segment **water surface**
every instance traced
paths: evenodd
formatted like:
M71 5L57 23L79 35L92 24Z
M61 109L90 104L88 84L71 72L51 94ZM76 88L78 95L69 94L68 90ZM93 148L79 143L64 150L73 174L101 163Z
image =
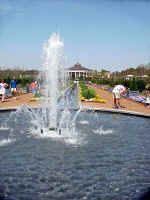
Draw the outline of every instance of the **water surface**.
M59 137L53 137L56 135L43 135L35 132L28 113L24 112L15 114L5 112L0 114L0 194L1 198L11 200L47 200L51 199L70 200L88 199L93 200L116 200L135 199L150 187L150 147L149 143L150 139L150 123L149 119L118 114L113 114L85 112L79 112L75 122L75 127L73 132L69 132Z

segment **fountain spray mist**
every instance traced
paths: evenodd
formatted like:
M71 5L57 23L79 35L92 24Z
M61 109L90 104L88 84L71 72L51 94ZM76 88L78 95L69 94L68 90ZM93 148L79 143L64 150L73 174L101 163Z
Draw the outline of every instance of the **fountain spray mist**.
M64 65L65 67L64 50L64 44L60 37L58 33L53 33L48 40L47 44L44 46L45 64L44 62L45 82L45 99L48 110L48 126L51 127L56 128L57 126L57 99L61 92L65 86L65 72Z

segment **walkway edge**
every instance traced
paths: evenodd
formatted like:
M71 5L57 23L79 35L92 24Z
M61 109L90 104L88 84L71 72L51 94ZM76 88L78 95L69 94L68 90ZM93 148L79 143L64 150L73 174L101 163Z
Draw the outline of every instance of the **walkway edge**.
M102 112L113 113L124 114L136 116L148 118L150 118L150 115L148 114L137 112L123 110L117 109L107 109L102 107L96 108L95 108L88 106L84 106L80 104L79 103L81 111L89 111ZM0 108L0 112L11 111L15 111L21 106L17 106L15 107L10 107ZM39 106L33 106L27 105L28 107L33 108L39 108Z
M117 109L107 109L102 107L100 108L101 107L97 108L95 106L95 108L88 106L84 106L80 104L81 111L82 110L89 111L102 112L113 113L124 114L136 116L141 117L150 118L150 115L148 114L138 112L130 111L123 110Z
M21 106L8 107L6 107L0 108L0 112L1 112L5 111L3 112L7 111L5 112L10 111L16 111L18 109L20 108L18 107L25 106L32 108L39 108L39 106L23 105L19 105Z

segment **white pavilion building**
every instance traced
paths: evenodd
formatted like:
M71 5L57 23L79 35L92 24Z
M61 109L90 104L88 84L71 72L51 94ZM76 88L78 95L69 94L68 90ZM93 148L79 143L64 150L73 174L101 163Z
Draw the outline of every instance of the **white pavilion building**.
M77 63L72 67L67 69L67 72L68 78L73 80L82 78L82 79L86 78L91 77L92 73L92 70L89 69L82 66L80 65L82 64Z

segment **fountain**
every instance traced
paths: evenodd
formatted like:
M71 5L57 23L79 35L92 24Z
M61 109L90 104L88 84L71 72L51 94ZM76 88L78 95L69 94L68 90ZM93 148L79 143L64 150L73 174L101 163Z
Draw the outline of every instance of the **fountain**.
M89 112L78 108L78 94L77 87L67 87L64 71L64 62L63 43L58 36L60 35L53 33L44 49L45 55L44 71L46 72L44 76L44 96L41 100L41 106L36 109L24 106L20 107L16 112L0 112L0 199L9 200L18 200L22 199L39 200L43 199L62 200L62 199L69 200L96 200L101 199L105 200L114 199L135 199L150 187L150 171L149 166L150 154L149 156L150 147L149 143L150 139L150 126L149 119L126 115L105 113Z
M72 101L69 96L72 96L71 93L74 92L74 87L68 87L67 82L65 69L65 65L64 46L63 42L60 38L59 34L53 33L44 46L44 58L43 71L41 76L42 78L42 83L41 87L43 88L42 93L42 97L40 101L40 107L37 113L35 109L27 108L23 108L26 112L30 113L32 120L31 120L34 128L39 132L39 129L41 134L46 135L52 134L55 136L61 135L62 131L64 137L69 136L68 131L74 132L75 129L74 124L76 117L73 117L70 111L70 106L72 111L74 109L80 109L75 101L76 105L72 107L71 105ZM63 106L58 103L63 100ZM77 98L77 90L76 92L76 100ZM22 108L21 111L22 113Z
M44 102L44 104L48 110L48 118L45 119L48 121L48 125L50 130L56 130L57 124L57 100L59 93L60 95L61 90L63 90L65 86L65 80L64 61L64 51L63 49L64 45L62 41L60 39L58 34L54 33L53 33L51 37L49 38L48 43L45 47L44 49L45 53L45 61L44 66L45 70L45 88L46 88L45 92L45 96L46 102ZM49 100L50 98L50 102Z

